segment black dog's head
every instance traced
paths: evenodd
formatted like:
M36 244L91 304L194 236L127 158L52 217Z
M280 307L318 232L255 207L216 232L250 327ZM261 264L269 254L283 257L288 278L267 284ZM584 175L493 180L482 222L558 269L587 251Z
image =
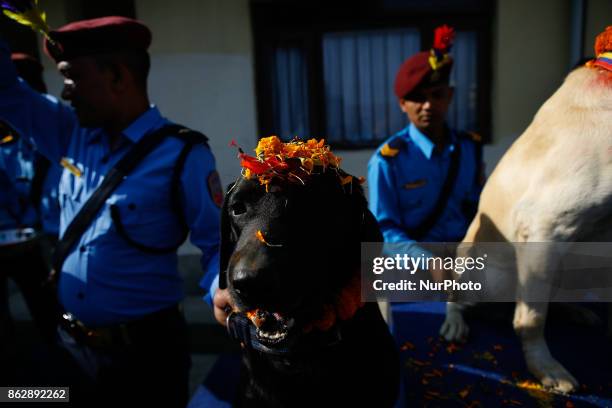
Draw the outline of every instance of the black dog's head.
M222 211L221 275L220 286L227 286L239 312L259 314L255 318L265 322L258 326L258 339L269 346L279 345L317 319L337 300L340 293L359 273L360 261L360 242L382 240L376 221L369 211L360 183L353 178L351 182L343 185L340 181L346 174L338 170L329 169L325 172L312 176L306 184L290 183L269 186L268 193L257 179L240 179L228 188Z

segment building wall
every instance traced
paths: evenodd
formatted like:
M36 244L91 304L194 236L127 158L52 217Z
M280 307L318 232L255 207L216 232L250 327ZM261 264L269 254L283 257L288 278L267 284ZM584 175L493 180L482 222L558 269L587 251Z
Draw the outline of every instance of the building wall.
M593 46L596 35L603 31L606 26L612 25L612 1L608 0L587 0L586 3L584 47L584 56L593 56L594 52Z
M201 131L209 136L223 183L227 184L239 174L239 166L236 157L236 149L227 146L232 138L247 149L253 145L256 135L256 116L252 45L248 0L182 0L173 7L169 7L169 3L161 0L136 0L136 16L149 25L154 35L151 48L152 68L150 80L150 99L158 104L162 112L172 120Z
M494 41L492 105L492 121L493 143L484 150L489 172L493 169L494 165L509 146L528 126L539 107L558 87L567 73L570 55L570 1L542 0L536 2L528 0L498 0L493 32Z
M169 118L203 132L209 136L223 183L227 184L240 173L235 150L227 145L234 138L246 151L255 146L257 134L253 50L248 0L181 0L171 4L158 0L136 0L136 15L151 27L154 36L151 49L152 69L150 80L150 97ZM563 81L570 63L570 0L498 0L493 29L493 60L492 119L493 143L484 149L489 173L501 155L528 125L539 107ZM586 0L585 35L585 55L591 54L594 36L603 30L611 13L612 3L608 0ZM367 161L373 150L337 152L343 157L345 170L357 175L366 175ZM70 13L70 0L42 0L41 4L49 16L51 26L57 27L65 22ZM61 88L61 80L47 59L47 78L51 92L58 95Z
M150 50L152 64L149 82L150 98L168 118L209 135L211 145L223 183L227 184L239 174L239 165L236 159L236 149L228 146L230 140L234 139L246 149L253 147L257 135L251 29L248 5L248 0L182 0L175 2L176 6L160 0L135 0L136 16L147 24L153 32L153 41ZM58 27L66 23L71 9L69 0L42 0L41 7L48 13L50 26ZM45 57L45 76L51 94L60 95L62 82L51 60Z
M67 0L39 0L39 7L46 12L48 25L52 28L56 28L66 24L69 20L67 17ZM57 70L53 61L42 52L42 42L39 35L39 42L41 45L41 61L44 67L44 77L48 88L48 92L51 94L59 97L62 87L62 80Z

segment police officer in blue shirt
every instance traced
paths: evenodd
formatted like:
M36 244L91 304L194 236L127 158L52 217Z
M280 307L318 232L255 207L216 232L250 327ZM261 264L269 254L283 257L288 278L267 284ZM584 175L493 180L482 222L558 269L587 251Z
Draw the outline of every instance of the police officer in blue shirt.
M416 242L454 242L461 241L475 213L480 192L484 181L480 138L476 133L460 132L447 127L445 117L453 95L453 88L448 85L453 61L447 52L452 38L452 31L447 31L448 39L437 39L440 33L436 32L436 43L431 51L420 52L407 59L397 73L394 89L401 109L408 117L410 124L387 140L370 159L368 166L369 206L379 223L386 243L404 243L406 253L411 257L435 256L421 246ZM443 270L430 270L434 279L441 280L446 276Z
M202 266L207 273L218 274L219 210L222 194L213 156L204 141L188 143L180 130L166 137L131 170L93 213L93 218L67 252L59 271L58 294L66 313L59 333L64 347L74 356L84 371L94 382L95 397L88 401L88 406L120 402L132 406L185 406L188 399L188 378L190 359L186 326L179 304L183 296L176 251L189 230L191 240L203 251ZM121 17L106 17L69 24L51 33L54 43L45 42L46 52L53 57L65 79L62 97L70 102L73 109L66 108L52 98L38 95L13 75L0 71L0 114L22 133L33 137L39 150L54 162L61 162L64 167L59 189L61 210L59 253L73 226L92 196L99 196L99 186L114 178L109 171L117 168L122 158L171 123L148 100L146 83L149 66L148 47L151 41L150 30L139 21Z
M44 338L49 342L54 341L59 314L59 310L55 293L45 283L49 273L50 248L57 236L59 225L59 204L57 196L61 166L53 165L36 151L28 139L22 137L5 123L0 123L0 196L0 261L2 265L0 276L0 297L3 328L0 332L0 342L7 340L11 337L13 325L10 317L6 287L8 276L17 284L27 304L33 319ZM46 92L46 87L42 78L42 65L35 59L27 54L16 53L11 56L20 76L28 82L32 88L41 93Z

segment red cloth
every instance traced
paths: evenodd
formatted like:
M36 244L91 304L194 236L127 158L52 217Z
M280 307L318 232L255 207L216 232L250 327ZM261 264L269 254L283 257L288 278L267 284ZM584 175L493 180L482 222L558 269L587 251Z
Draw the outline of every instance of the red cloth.
M433 70L429 62L430 51L422 51L406 59L400 67L397 73L394 85L394 91L398 99L402 99L408 94L416 89L420 86L431 85L435 85L441 83L448 83L452 66L452 60L437 71L435 75Z
M59 49L50 45L49 41L45 38L44 47L45 53L56 61L69 60L81 56L87 56L118 51L146 51L151 43L151 32L147 26L140 21L120 16L110 16L99 18L79 21L71 23L51 32L50 36L60 45Z

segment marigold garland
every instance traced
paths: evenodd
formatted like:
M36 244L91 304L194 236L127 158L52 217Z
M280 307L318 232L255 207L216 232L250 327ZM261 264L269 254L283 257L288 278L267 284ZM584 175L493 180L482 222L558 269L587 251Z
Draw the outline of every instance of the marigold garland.
M608 51L612 51L612 26L607 26L605 30L597 36L594 47L596 56L603 53Z
M239 157L243 168L243 177L247 179L257 178L261 184L265 186L267 192L273 180L305 184L312 175L322 173L329 169L339 170L341 158L333 154L323 138L318 141L314 138L306 141L296 138L289 142L283 142L276 136L270 136L260 140L255 150L256 156L247 155L240 149ZM343 185L351 181L345 174L339 174L340 180Z
M327 331L337 323L351 319L355 314L364 304L361 298L361 283L360 276L356 273L344 288L343 287L333 303L323 305L323 309L321 315L313 321L304 323L302 330L305 334L311 332L315 329L321 331ZM262 321L258 314L261 309L253 309L244 312L248 319L252 321L258 328L261 325Z

